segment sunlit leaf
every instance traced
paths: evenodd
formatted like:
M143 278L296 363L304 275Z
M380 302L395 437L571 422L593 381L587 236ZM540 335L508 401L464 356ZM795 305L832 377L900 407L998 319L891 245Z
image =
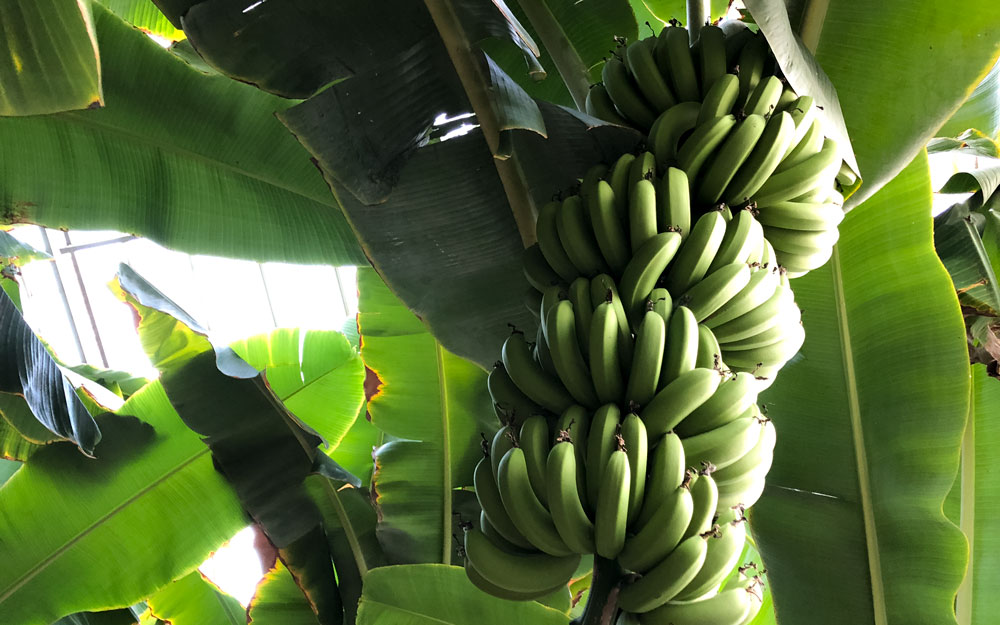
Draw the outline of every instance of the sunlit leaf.
M172 582L149 597L147 602L150 610L156 617L175 625L241 625L246 623L246 612L236 599L224 593L195 570L187 575Z

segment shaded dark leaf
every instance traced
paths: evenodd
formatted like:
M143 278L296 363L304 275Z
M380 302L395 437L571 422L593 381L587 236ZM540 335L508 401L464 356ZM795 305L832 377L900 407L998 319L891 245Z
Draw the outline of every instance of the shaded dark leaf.
M133 613L127 609L114 610L99 612L84 612L68 615L54 622L52 625L136 625L137 619ZM185 625L182 623L177 623L171 625Z
M321 625L307 600L286 567L279 561L265 576L258 585L247 611L249 619L256 625Z
M955 205L934 218L934 244L938 255L950 274L961 304L986 315L1000 316L1000 289L992 264L966 202Z
M37 421L61 438L74 442L84 454L92 455L95 447L101 438L100 430L77 396L73 387L63 374L42 343L30 329L12 300L3 292L0 296L0 393L23 398Z

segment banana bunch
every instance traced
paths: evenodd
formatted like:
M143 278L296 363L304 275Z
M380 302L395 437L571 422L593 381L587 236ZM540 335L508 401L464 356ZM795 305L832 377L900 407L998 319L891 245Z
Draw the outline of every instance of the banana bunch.
M835 188L835 181L854 182L848 169L843 168L838 143L825 135L819 107L809 95L798 96L776 73L776 64L764 37L743 28L704 26L695 45L689 47L687 29L668 25L658 36L631 42L605 63L601 83L590 89L586 111L597 118L642 129L660 170L677 166L688 175L692 200L700 212L723 202L730 207L753 206L776 255L776 260L793 278L824 264L831 255L842 213L843 198Z
M634 411L623 415L616 403L603 404L594 411L573 403L556 418L533 413L518 426L506 424L492 436L474 473L474 485L482 510L478 524L469 524L465 533L466 566L470 579L487 593L514 600L533 600L569 583L585 554L617 560L623 570L634 572L621 588L619 607L631 613L649 613L671 602L691 602L713 596L742 554L745 537L743 510L759 498L775 441L773 425L759 414L752 392L724 394L732 404L719 411L704 409L707 402L678 421L676 429L654 434ZM737 388L739 375L716 386Z

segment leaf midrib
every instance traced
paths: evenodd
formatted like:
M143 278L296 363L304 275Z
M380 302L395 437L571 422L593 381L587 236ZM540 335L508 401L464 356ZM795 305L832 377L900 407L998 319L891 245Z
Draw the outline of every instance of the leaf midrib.
M839 251L839 246L835 246L830 263L832 270L837 319L840 332L848 408L857 470L859 493L863 516L873 603L875 625L887 625L888 622L877 532L872 501L871 486L858 391L858 383L854 364L854 360Z
M451 490L452 478L451 474L450 431L450 416L447 392L447 382L446 369L444 365L442 348L439 342L434 340L435 354L438 373L439 398L441 403L442 425L442 478L444 494L442 505L442 530L443 534L442 547L442 564L451 565L451 523L452 511Z
M0 604L2 604L25 585L67 551L95 530L110 520L120 512L141 498L203 456L211 452L206 448L179 464L96 520L79 533L64 543L38 564L27 571L0 595Z

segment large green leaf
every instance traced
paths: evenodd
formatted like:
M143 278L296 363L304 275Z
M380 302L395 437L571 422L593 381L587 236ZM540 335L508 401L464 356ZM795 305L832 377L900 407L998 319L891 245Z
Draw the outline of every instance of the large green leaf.
M22 266L31 261L52 258L47 254L37 250L17 239L8 232L0 229L0 269L7 265Z
M954 623L954 599L967 562L967 546L960 532L942 513L942 505L956 475L969 397L969 374L964 325L952 283L933 250L930 209L931 192L926 155L921 154L906 170L845 219L833 258L826 266L792 282L808 337L800 355L786 366L772 388L760 397L778 431L778 444L764 497L750 510L751 526L769 573L779 623L912 625Z
M1000 138L1000 61L993 67L982 82L975 88L970 96L943 126L937 132L938 137L956 137L970 129L975 129L994 139Z
M511 623L529 623L533 625L566 625L568 619L565 614L535 602L513 602L496 598L478 591L468 579L463 568L436 564L402 565L375 569L367 576L358 619L359 625L415 625L419 624L460 625L507 625Z
M290 573L284 565L279 562L268 572L259 584L248 608L248 616L255 625L320 625L314 612Z
M375 501L379 511L379 538L393 562L451 562L452 552L452 490L470 484L475 463L480 456L480 431L492 432L497 426L485 384L486 375L480 368L446 351L415 316L388 290L373 270L359 270L359 325L362 337L362 358L378 377L379 388L367 405L374 425L390 435L402 439L384 444L377 451L374 479Z
M159 590L147 600L150 612L160 619L175 625L243 625L247 622L245 610L236 599L222 592L195 570Z
M24 463L18 461L0 458L0 486L2 486Z
M934 239L936 252L951 276L961 304L985 315L1000 316L1000 290L991 260L984 245L980 232L973 221L973 216L967 203L959 203L934 218ZM982 215L974 216L982 219Z
M4 291L0 296L0 384L0 397L6 401L0 407L8 424L22 433L29 441L38 443L51 441L39 424L60 438L74 442L84 454L90 455L101 438L101 431L76 394L73 388L42 343L25 322L21 313Z
M814 47L816 59L837 91L864 185L850 201L854 206L873 194L907 165L967 97L995 63L1000 52L1000 31L994 27L1000 20L1000 5L992 0L972 0L957 7L934 0L889 0L879 3L877 9L865 0L809 0L797 3L804 5L802 23L792 25ZM775 33L772 25L786 11L783 0L749 0L745 3L768 37L780 37L779 42L790 49L797 44L787 41L787 34Z
M0 22L3 26L3 36L0 40L0 116L45 114L102 106L100 62L89 3L58 0L10 0L0 4Z
M300 145L273 116L289 103L221 76L200 73L103 8L94 5L95 25L102 52L104 89L108 106L103 109L0 121L0 185L4 189L0 223L28 222L69 229L110 229L142 235L177 250L237 257L307 263L353 264L366 262L328 189Z
M160 384L155 381L131 397L118 412L122 416L107 414L97 419L104 433L95 461L84 457L68 444L42 447L0 490L0 542L3 546L4 565L0 570L0 609L5 625L48 623L65 614L133 604L200 564L209 554L247 523L234 493L213 467L210 453L195 434L186 428L170 405Z
M233 349L255 369L264 370L268 384L273 392L295 416L320 434L329 446L325 451L332 454L352 426L364 401L364 367L358 354L341 333L329 331L301 331L297 329L277 329L270 333L249 338L233 344Z
M959 593L956 608L959 623L963 625L986 625L993 622L1000 607L1000 599L995 590L1000 586L1000 483L996 478L1000 461L997 450L1000 445L1000 381L989 377L984 366L976 364L973 368L972 407L964 441L961 475L956 485L961 496L959 522L969 541L971 549L969 569Z

